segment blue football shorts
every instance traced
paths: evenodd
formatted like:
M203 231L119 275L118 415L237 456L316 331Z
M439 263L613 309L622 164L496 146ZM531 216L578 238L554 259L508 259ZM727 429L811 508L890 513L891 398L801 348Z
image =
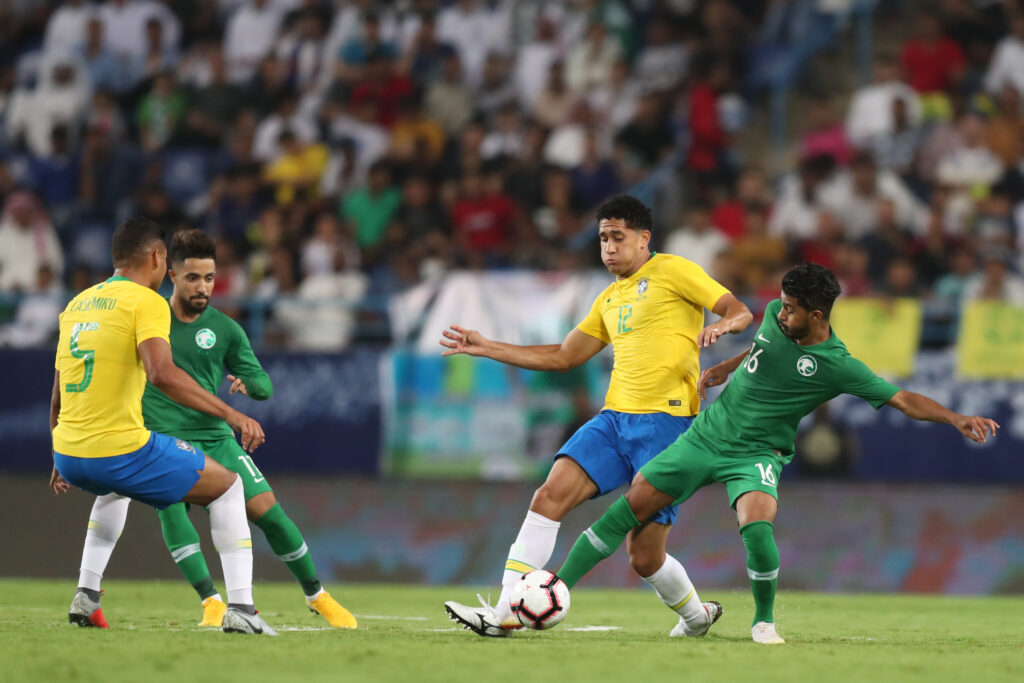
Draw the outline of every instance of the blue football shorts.
M117 456L93 458L73 457L54 452L54 460L58 471L69 483L97 495L104 495L113 492L162 509L181 501L199 479L199 472L205 468L205 455L186 442L163 434L153 432L148 442L138 450Z
M567 456L577 462L599 489L596 498L631 482L641 467L675 441L691 424L694 418L674 416L664 413L631 414L608 410L603 410L577 430L561 448L555 458ZM678 506L672 505L662 509L651 519L655 522L670 525L676 520Z

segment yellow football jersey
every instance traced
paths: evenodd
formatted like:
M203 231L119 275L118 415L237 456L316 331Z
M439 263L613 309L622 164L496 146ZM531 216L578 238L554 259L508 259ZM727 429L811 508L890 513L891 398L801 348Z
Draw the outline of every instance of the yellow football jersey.
M170 310L166 300L154 291L122 277L113 278L85 290L71 300L59 318L59 339L55 365L60 375L61 406L57 425L53 432L54 451L68 456L90 458L115 456L135 451L147 443L151 434L144 426L141 403L147 377L137 347L143 341L153 338L169 340Z
M661 412L677 416L692 416L699 412L699 399L696 386L700 371L697 338L704 322L704 308L712 309L719 299L729 291L705 273L700 266L681 257L655 253L633 276L617 279L598 296L586 318L576 327L583 332L613 346L614 363L604 408L627 413Z

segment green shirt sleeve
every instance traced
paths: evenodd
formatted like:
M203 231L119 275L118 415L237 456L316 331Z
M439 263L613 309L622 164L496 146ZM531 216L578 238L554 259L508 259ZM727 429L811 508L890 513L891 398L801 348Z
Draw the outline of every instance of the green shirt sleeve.
M841 392L860 397L869 403L877 410L887 403L900 390L896 386L878 376L861 361L851 356L847 360L842 370Z
M265 400L271 397L273 393L273 388L269 376L256 358L246 334L237 322L231 321L232 336L228 354L225 359L226 366L230 374L242 379L250 398L257 400Z

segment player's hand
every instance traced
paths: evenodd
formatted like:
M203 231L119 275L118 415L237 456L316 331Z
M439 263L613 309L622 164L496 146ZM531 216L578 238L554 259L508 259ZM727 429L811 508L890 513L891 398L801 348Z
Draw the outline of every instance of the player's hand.
M55 466L54 466L52 470L49 483L49 487L52 493L56 496L65 494L70 490L70 485L60 474Z
M727 380L729 373L719 364L703 371L700 376L697 387L699 396L702 401L706 399L706 388L721 385Z
M708 347L717 342L721 335L737 332L735 320L722 319L703 328L698 336L697 342L698 348Z
M449 350L442 352L443 357L460 353L475 356L484 355L484 349L487 339L477 331L467 329L452 323L449 329L442 332L444 338L438 342Z
M1000 426L992 419L975 416L967 416L959 415L954 425L963 435L977 443L985 443L989 432L994 438L997 430Z
M243 449L250 453L252 452L265 441L265 436L261 426L257 421L235 410L232 415L227 420L229 424L240 436Z
M248 397L247 389L242 379L236 377L228 373L227 378L232 384L229 390L229 394L240 393Z

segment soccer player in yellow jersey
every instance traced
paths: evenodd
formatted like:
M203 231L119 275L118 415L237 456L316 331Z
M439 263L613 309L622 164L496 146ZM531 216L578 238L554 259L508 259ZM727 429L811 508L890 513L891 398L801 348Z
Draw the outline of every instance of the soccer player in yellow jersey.
M220 553L229 602L222 626L224 631L276 635L255 611L252 596L252 552L241 479L185 442L144 428L141 402L147 379L176 402L225 420L241 434L243 446L250 452L265 440L260 424L235 410L205 390L174 363L169 343L170 311L166 301L156 293L166 273L166 248L158 224L144 219L130 219L119 225L112 238L113 277L74 296L60 317L50 420L54 465L49 486L56 495L68 492L69 483L100 496L90 517L88 552L108 557L82 564L104 567L124 524L123 508L131 497L160 509L182 500L208 507L212 537ZM68 620L79 625L108 628L99 603L100 575L83 570Z
M510 587L526 572L542 568L550 559L563 516L589 498L603 495L631 481L639 469L687 429L698 411L699 348L715 343L722 334L739 333L753 321L749 309L695 264L680 257L650 251L652 219L649 209L634 197L623 195L608 199L597 211L602 261L616 278L596 299L587 317L558 345L518 346L492 341L478 332L454 325L443 333L444 356L459 353L490 358L530 370L563 371L581 365L611 343L614 351L614 364L603 410L579 429L560 449L548 477L534 495L525 520L508 555L497 606L472 607L451 601L444 603L450 617L482 636L502 637L518 626L508 601ZM626 544L633 569L653 587L661 600L681 616L671 635L703 636L721 613L721 606L713 602L701 603L681 563L665 553L666 538L676 515L676 506L662 509L648 524L631 532ZM704 309L709 309L722 319L704 328Z

